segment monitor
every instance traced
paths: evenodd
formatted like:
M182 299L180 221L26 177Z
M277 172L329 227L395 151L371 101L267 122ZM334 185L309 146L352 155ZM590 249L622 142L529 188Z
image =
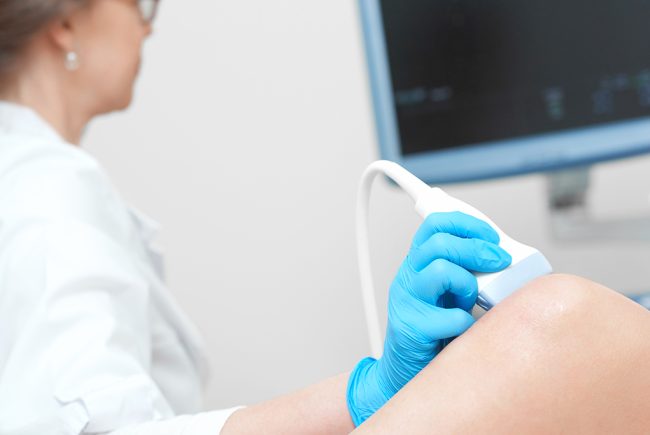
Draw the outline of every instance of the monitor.
M381 157L399 163L429 184L459 182L578 166L650 152L650 2L634 0L555 0L533 1L511 0L359 0Z

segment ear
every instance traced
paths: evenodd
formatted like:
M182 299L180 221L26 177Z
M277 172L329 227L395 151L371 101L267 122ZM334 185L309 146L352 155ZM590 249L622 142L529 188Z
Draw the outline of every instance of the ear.
M65 53L76 49L76 45L79 38L77 34L78 33L79 11L74 10L52 21L46 29L47 36L51 43L59 50Z

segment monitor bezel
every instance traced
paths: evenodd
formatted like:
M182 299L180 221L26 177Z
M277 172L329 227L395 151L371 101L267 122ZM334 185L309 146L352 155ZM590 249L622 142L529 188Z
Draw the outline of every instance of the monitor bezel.
M392 86L391 74L386 46L380 0L359 0L359 6L366 57L368 67L376 128L381 158L399 163L420 178L430 184L456 183L570 168L577 166L587 166L600 162L636 156L650 152L650 117L646 117L529 136L474 144L451 149L406 155L402 152Z

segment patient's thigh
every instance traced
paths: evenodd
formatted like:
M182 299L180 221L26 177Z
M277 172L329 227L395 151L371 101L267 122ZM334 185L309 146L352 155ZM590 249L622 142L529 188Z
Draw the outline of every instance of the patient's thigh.
M554 275L533 282L482 317L470 330L451 344L423 371L357 431L376 433L644 433L650 432L650 315L646 310L617 293L586 280L566 275Z

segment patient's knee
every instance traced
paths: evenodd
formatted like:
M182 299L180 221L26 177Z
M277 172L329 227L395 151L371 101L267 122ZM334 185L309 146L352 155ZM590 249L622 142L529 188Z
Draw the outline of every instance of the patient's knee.
M578 336L590 336L597 330L603 331L603 319L620 323L625 316L637 316L647 323L647 311L620 294L601 285L577 276L561 274L554 274L537 279L528 284L495 307L481 319L489 330L500 335L516 335L531 343L558 343L566 341L567 335Z
M579 277L570 275L555 274L538 278L520 289L491 310L482 320L486 322L497 321L501 324L515 322L519 328L533 327L541 327L548 328L550 324L561 322L580 313L580 312L594 295L594 283Z
M610 311L614 308L625 311L631 310L637 313L648 313L643 308L618 292L590 280L577 276L565 274L552 274L532 281L510 297L508 302L523 310L536 312L541 320L558 317L565 317L569 315L579 315L589 313L594 314L603 310Z
M539 322L546 322L560 319L569 316L577 314L597 298L599 294L606 290L597 284L577 276L561 274L554 274L539 278L527 284L503 302L504 308L515 309L532 318L530 319Z
M536 279L530 282L512 296L523 299L532 298L541 298L547 300L564 300L568 304L583 302L597 294L612 291L603 286L587 279L578 276L566 274L550 274Z

